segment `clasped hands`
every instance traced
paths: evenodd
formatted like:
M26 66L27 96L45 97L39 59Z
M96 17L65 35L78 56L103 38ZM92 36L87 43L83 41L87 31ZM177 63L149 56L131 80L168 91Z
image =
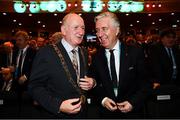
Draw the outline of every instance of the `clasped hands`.
M128 101L126 101L119 103L115 103L112 99L108 98L104 98L107 99L103 102L103 106L107 108L108 110L113 111L119 110L124 113L128 113L128 112L132 111L133 107Z

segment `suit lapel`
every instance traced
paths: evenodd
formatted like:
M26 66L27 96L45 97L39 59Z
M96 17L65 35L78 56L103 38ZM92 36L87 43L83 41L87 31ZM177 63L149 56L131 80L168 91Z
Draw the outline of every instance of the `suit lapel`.
M66 63L67 63L68 69L70 73L72 75L73 81L74 79L76 83L77 82L76 79L77 81L76 77L77 79L76 72L73 67L72 63L69 56L67 52L61 43L60 41L57 45L58 47L62 52L62 54L64 58ZM59 58L59 57L58 56L58 58ZM59 61L60 61L60 60L59 59Z
M106 83L106 85L108 89L106 89L110 91L108 92L112 95L111 96L115 98L114 90L113 89L113 85L111 79L109 70L108 65L107 58L105 54L106 54L106 52L104 48L100 51L103 53L101 53L99 58L100 62L100 66L103 66L102 71L103 74L104 72L104 80L103 78L105 85Z
M128 61L127 63L128 59L127 60L128 56L128 48L123 44L125 43L121 43L121 48L120 53L121 51L120 56L120 62L119 77L119 88L117 89L121 89L122 85L123 87L123 82L125 81L123 81L126 74L126 69L127 71L128 63L127 65ZM118 92L118 96L120 93L119 92L120 92L122 91L118 91Z
M87 69L86 65L85 56L84 52L82 50L83 53L81 54L81 50L83 49L79 47L78 51L80 63L80 78L85 78L83 77L87 74L87 70L86 67ZM85 57L82 56L83 54L84 56Z
M173 66L170 64L172 64L170 60L169 56L164 46L162 44L161 46L162 56L163 54L162 58L164 58L168 60L167 62L165 61L167 63L164 63L170 66Z

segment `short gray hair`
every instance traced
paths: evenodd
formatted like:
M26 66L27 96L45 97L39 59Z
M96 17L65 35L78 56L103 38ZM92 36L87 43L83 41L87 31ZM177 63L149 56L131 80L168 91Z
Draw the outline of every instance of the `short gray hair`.
M113 22L112 22L115 26L120 28L120 23L118 17L117 18L116 14L109 12L104 12L95 17L94 21L97 22L97 20L98 20L105 17L110 17L108 18L112 19Z

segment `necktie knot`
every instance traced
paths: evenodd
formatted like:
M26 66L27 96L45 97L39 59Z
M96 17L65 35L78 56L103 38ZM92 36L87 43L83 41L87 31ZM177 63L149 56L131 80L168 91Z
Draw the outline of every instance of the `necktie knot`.
M76 54L77 51L74 49L71 51L73 54Z
M78 67L77 54L77 50L73 49L71 52L73 53L72 58L72 63L74 68L76 72L77 78L78 81L79 79L79 72Z
M23 55L23 50L20 50L20 55Z
M113 53L115 49L111 49L108 51L112 54Z

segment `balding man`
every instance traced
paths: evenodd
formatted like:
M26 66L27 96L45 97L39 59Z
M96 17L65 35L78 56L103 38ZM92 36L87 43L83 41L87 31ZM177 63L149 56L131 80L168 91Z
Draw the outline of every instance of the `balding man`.
M61 30L63 38L57 43L52 45L47 46L41 49L38 53L33 64L32 73L30 79L29 87L29 91L35 100L54 116L60 118L86 118L86 101L85 92L93 87L95 82L92 78L88 78L86 75L87 65L87 54L83 48L79 47L79 44L82 42L85 31L85 27L83 19L78 15L74 13L68 13L63 19Z

